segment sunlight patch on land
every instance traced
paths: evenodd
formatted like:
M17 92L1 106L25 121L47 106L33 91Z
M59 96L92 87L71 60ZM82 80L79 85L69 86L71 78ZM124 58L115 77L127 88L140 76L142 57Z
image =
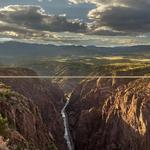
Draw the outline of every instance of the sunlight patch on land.
M99 60L105 59L110 60L121 60L125 58L121 56L113 56L111 57L94 57Z
M56 59L57 62L65 62L69 59L65 58L61 58L63 59Z
M135 61L144 62L150 62L150 59L130 59L131 61Z

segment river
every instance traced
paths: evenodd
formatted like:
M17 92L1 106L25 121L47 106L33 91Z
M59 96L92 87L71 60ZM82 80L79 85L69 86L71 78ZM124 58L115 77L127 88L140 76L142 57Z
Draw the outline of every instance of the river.
M69 126L67 112L66 114L66 109L69 103L69 98L68 98L65 104L65 105L61 111L62 119L63 117L65 131L64 136L65 139L68 147L68 150L74 150L74 145L70 132Z

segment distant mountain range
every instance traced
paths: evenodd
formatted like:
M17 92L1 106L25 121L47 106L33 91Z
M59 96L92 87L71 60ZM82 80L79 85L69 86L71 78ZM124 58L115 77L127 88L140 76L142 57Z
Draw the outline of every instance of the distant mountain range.
M119 55L123 56L134 55L138 56L137 55L141 56L143 53L145 57L145 54L150 53L150 45L143 45L124 47L104 47L86 46L87 47L81 46L58 46L47 44L36 44L24 43L12 41L8 42L0 43L0 56L12 56L16 57L18 56L22 56L26 57L26 56L30 57L41 56L68 56L72 55L76 56L80 55L81 56L88 56L99 55L108 56Z

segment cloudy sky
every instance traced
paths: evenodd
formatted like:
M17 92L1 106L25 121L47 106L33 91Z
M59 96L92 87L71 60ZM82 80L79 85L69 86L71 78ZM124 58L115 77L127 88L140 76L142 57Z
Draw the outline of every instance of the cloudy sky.
M143 44L149 44L150 38L150 1L148 0L0 0L0 37L1 41L13 39L18 40L22 40L30 42L48 43L61 45L62 44L87 45L106 46L134 45Z

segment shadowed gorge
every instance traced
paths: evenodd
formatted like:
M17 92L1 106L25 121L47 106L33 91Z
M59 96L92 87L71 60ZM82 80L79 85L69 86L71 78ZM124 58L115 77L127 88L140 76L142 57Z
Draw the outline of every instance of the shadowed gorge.
M1 79L0 90L0 112L4 118L7 118L8 124L6 127L7 134L2 135L7 139L9 137L9 141L7 145L10 149L14 150L16 146L20 146L24 149L26 148L30 150L37 148L46 150L53 149L64 150L68 149L64 136L64 126L61 112L64 107L68 121L67 123L67 127L70 133L75 150L94 150L105 149L111 150L115 149L126 150L124 149L137 150L139 149L148 150L149 146L149 107L150 83L149 79L115 79L115 77L111 79L84 79L78 83L72 91L67 103L65 107L65 102L67 98L65 98L65 93L53 80L45 79ZM29 69L13 68L0 69L0 75L36 75L36 73Z

